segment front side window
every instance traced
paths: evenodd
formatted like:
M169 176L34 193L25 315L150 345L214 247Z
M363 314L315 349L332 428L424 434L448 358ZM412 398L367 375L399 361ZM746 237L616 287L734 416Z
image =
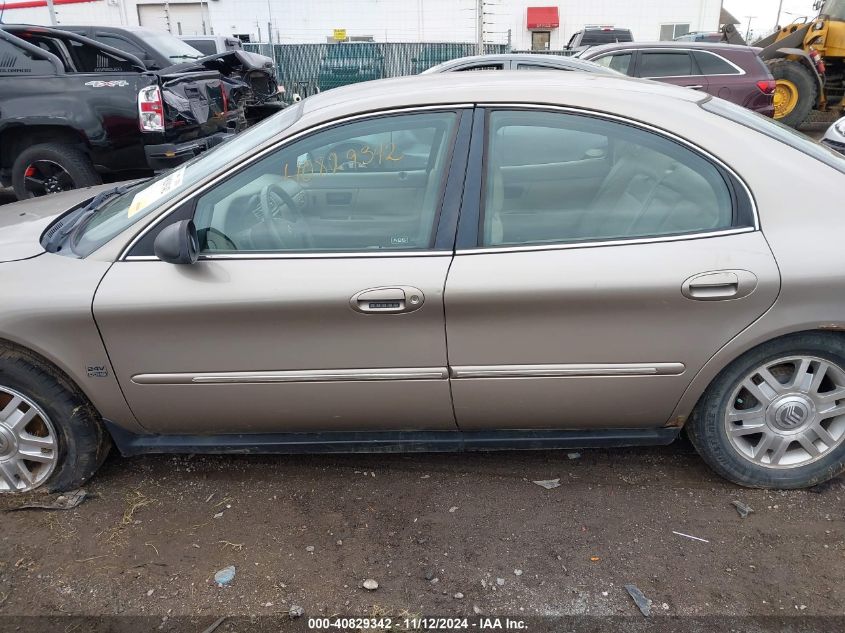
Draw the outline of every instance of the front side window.
M279 136L301 117L303 105L296 104L240 133L233 138L178 166L134 187L125 194L109 199L90 220L74 232L74 239L70 245L71 252L82 257L88 256L116 236L148 215L182 195L188 190L228 166L236 164L257 147Z
M195 216L202 251L208 254L242 252L425 250L432 247L451 145L458 113L452 112L433 112L382 117L342 125L314 134L275 151L226 180L198 199Z
M527 245L627 239L718 231L745 222L741 219L735 221L731 190L720 170L709 161L681 144L654 133L621 123L583 115L529 111L495 111L490 114L481 246Z
M101 43L129 53L137 57L142 60L147 56L144 50L133 43L121 37L115 36L108 34L103 34L97 33L94 37L95 40Z
M646 51L641 54L638 76L646 78L677 77L697 75L698 71L693 72L692 59L686 51Z
M591 61L605 67L627 75L629 71L632 59L632 53L627 53L609 54Z

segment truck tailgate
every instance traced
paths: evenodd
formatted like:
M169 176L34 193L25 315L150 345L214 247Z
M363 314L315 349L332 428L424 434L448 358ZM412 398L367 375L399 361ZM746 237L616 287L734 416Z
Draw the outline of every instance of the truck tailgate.
M159 72L166 129L179 133L180 138L184 139L191 135L205 136L226 130L228 125L228 106L220 73L211 71L202 72Z

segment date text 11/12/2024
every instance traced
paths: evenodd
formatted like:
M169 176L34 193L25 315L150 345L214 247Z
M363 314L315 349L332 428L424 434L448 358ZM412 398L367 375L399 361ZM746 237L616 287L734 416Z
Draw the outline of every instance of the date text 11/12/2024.
M526 630L527 626L524 620L507 618L491 617L481 617L473 621L467 618L410 617L406 618L356 618L309 618L307 622L308 630L341 630L378 629L389 630L393 629L420 630Z

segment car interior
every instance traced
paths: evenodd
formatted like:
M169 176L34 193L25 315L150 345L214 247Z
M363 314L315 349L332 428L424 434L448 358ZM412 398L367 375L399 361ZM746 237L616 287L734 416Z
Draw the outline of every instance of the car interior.
M306 138L268 156L224 182L198 200L195 218L203 251L208 253L234 251L362 250L430 248L433 237L436 214L442 194L443 176L457 116L451 112L387 117L344 125Z
M732 224L732 206L730 192L722 175L709 161L671 140L621 124L586 117L544 113L494 112L491 116L483 238L485 245L497 245L615 239L707 231L728 227Z

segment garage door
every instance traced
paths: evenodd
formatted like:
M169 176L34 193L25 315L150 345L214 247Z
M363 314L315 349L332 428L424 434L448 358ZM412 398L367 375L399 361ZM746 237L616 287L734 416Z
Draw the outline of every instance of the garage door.
M140 25L152 29L169 31L175 35L201 35L206 33L203 21L203 9L200 3L172 3L167 4L137 4Z

